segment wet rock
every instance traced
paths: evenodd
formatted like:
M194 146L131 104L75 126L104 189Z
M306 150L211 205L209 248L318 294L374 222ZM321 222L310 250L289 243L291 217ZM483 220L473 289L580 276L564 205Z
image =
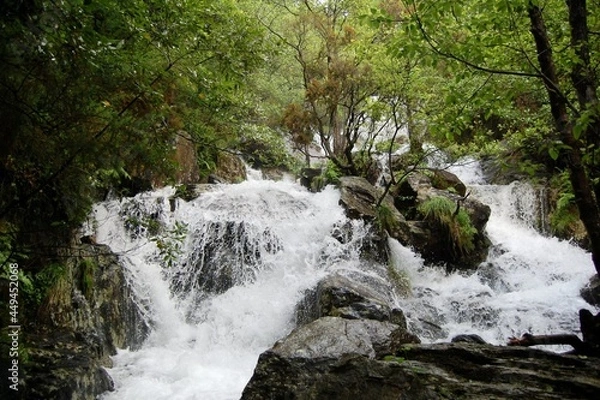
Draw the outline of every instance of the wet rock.
M406 332L404 328L389 322L364 319L351 319L336 317L322 317L310 323L298 327L284 339L276 343L271 350L281 356L289 358L333 358L340 357L346 354L358 354L371 358L380 357L395 351L401 345L411 341L406 339Z
M299 357L273 350L261 354L254 374L242 396L244 400L285 398L301 400L326 398L331 399L395 399L428 400L432 399L473 400L529 398L527 399L595 399L600 391L600 366L595 359L555 354L539 350L466 343L427 345L405 345L393 355L382 359L376 359L360 353L347 353L341 356Z
M216 171L211 175L213 180L208 183L238 183L247 179L247 174L245 165L242 159L238 156L229 153L221 152L218 156L216 164Z
M320 176L322 172L322 168L303 168L300 173L300 184L308 189L312 191L318 191L321 189L317 183L316 178Z
M432 182L432 186L437 189L454 191L463 198L467 194L467 189L464 183L454 174L448 171L439 169L434 169L433 172Z
M461 343L459 342L468 343L487 344L487 342L482 338L478 335L474 334L462 334L454 337L451 340L452 343Z
M581 290L581 295L585 301L592 305L600 306L600 277L596 274L591 278L589 283Z
M276 253L281 247L280 241L270 230L259 228L244 221L207 221L190 234L195 243L194 249L171 278L171 285L174 293L189 293L192 289L196 289L198 293L204 295L222 293L237 284L252 281L258 269L262 267L262 256L267 253Z
M387 235L382 232L379 232L375 227L371 227L367 233L367 234L360 238L361 243L360 248L360 256L362 260L368 260L380 263L388 264L390 255L387 240ZM355 231L352 221L347 221L343 224L337 224L332 231L332 236L342 244L346 244L355 240Z
M485 233L485 228L491 212L490 207L471 197L464 198L465 187L453 174L437 169L433 179L424 174L416 172L409 175L391 191L397 209L405 215L408 220L402 224L402 235L397 237L392 235L402 243L412 247L429 263L445 263L451 269L471 269L476 267L485 260L491 243ZM419 206L435 197L444 197L456 204L460 204L460 208L466 211L473 226L477 231L473 239L473 249L468 252L456 251L453 241L441 226L425 219L418 210ZM452 190L441 190L434 186L452 188Z
M365 179L360 177L350 176L340 178L340 184L341 196L340 203L345 207L348 218L359 219L374 220L377 215L376 205L382 193Z
M177 167L175 178L176 182L182 184L189 184L199 182L200 178L200 172L197 160L198 159L196 146L192 137L188 132L180 130L175 137L175 151L174 160Z
M191 201L199 197L204 193L215 189L216 185L214 184L183 184L177 186L175 193L171 199L181 199L185 201ZM170 207L173 208L173 205ZM171 210L174 211L174 209Z
M353 177L349 176L340 178L340 186L341 196L340 203L345 209L348 217L354 219L362 219L368 222L375 222L380 215L377 206L378 201L383 195L383 191L370 184L366 179L359 177ZM393 199L390 195L386 195L381 203L386 211L386 229L391 236L397 238L403 243L409 242L409 234L405 219L401 213L397 210L394 204Z
M263 168L261 171L265 179L276 181L280 181L284 179L289 172L286 170L282 168Z
M114 389L113 381L104 368L107 364L102 355L102 343L97 339L87 338L68 330L56 330L42 334L28 335L28 356L31 360L25 364L24 371L26 377L18 393L22 399L74 399L91 400L96 399L99 394Z
M97 395L112 388L112 382L104 368L111 365L110 356L115 354L117 348L138 348L146 337L149 329L117 258L107 246L84 244L69 249L63 273L52 288L39 310L36 329L25 332L28 356L24 369L25 375L20 392L26 399L95 399Z
M320 281L316 288L308 292L297 308L297 325L308 323L325 316L332 316L350 319L367 319L385 322L391 322L406 330L406 322L403 312L398 309L392 309L389 305L389 293L393 290L391 286L384 287L378 292L366 285L338 274L327 277ZM387 296L381 292L388 292Z

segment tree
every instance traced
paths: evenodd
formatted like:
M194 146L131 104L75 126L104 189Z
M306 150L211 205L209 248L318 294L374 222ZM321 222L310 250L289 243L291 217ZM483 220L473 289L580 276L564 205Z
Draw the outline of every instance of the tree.
M555 128L551 133L544 130L543 146L550 158L556 160L553 168L565 167L568 171L579 212L590 238L592 255L596 270L600 273L600 213L594 186L599 179L597 158L600 110L595 89L598 85L592 60L600 47L597 37L590 35L590 17L585 0L547 1L543 10L536 1L500 2L489 2L474 0L468 2L436 1L395 1L401 5L397 14L388 13L388 22L396 24L398 35L392 45L402 48L401 55L420 54L433 64L446 63L445 69L459 82L474 78L482 82L467 99L455 96L450 105L466 101L473 104L496 102L498 97L507 97L513 110L517 111L499 132L499 139L506 139L507 135L539 131L543 121L529 118L531 114L543 115L541 111L548 110ZM545 89L547 97L542 105L541 89ZM591 21L597 28L599 21L594 16ZM486 128L485 134L489 135L495 133ZM503 87L502 95L498 95L498 87ZM483 115L488 121L492 113ZM477 119L470 118L471 127ZM552 47L549 37L556 41ZM570 26L570 31L565 31L564 26Z
M568 0L569 24L571 31L571 44L576 57L571 66L571 80L577 94L580 109L573 109L574 115L570 116L567 110L569 99L561 88L554 61L553 54L541 9L532 1L528 1L528 12L531 23L531 31L536 43L537 56L543 81L547 91L553 118L565 148L565 155L570 174L570 179L579 213L590 239L592 258L597 272L600 276L600 210L591 179L596 178L591 170L585 166L586 149L590 149L591 153L595 153L600 139L600 112L596 90L597 82L590 61L589 33L587 19L586 0Z
M356 0L333 0L329 1L267 1L268 6L260 17L272 36L286 47L294 58L298 75L302 93L300 98L291 101L283 112L282 119L284 127L291 133L295 143L308 154L307 148L317 136L324 153L343 173L357 175L364 173L364 159L368 162L373 144L387 130L399 129L405 122L404 110L400 105L401 93L392 91L400 86L392 80L390 56L384 50L381 32L365 22L364 18L373 2Z
M0 154L0 218L3 235L12 235L15 243L44 252L43 244L64 243L86 216L93 201L118 181L131 176L159 182L168 181L175 168L172 157L174 138L181 131L188 132L197 146L200 165L208 169L216 152L235 137L235 128L248 112L248 105L242 95L247 73L261 63L261 36L258 27L237 9L233 0L192 0L176 3L161 0L122 2L111 0L71 0L67 1L5 2L0 7L0 137L3 144Z

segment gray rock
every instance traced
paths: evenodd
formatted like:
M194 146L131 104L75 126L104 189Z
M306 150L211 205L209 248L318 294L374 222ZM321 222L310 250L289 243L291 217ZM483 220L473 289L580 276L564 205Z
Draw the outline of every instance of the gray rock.
M383 191L370 184L366 179L360 177L349 176L340 178L340 186L341 196L340 203L345 209L348 217L354 219L362 219L368 222L374 222L378 216L377 205L378 200L383 196ZM381 204L388 210L392 222L392 226L387 227L388 233L405 244L409 242L409 237L408 228L404 217L395 206L393 199L388 193L384 198Z
M600 306L600 277L596 274L591 278L589 282L581 291L581 295L590 305Z
M284 339L276 343L271 350L282 357L291 358L336 358L348 354L358 354L371 358L380 357L395 351L401 345L406 342L405 328L389 322L359 319L355 320L336 317L322 317L308 324L298 327Z
M29 359L20 394L26 399L95 399L100 393L113 389L113 383L103 367L111 366L110 356L115 354L117 348L138 348L148 333L148 328L117 258L106 245L85 244L70 249L63 274L51 290L39 310L36 329L25 332Z
M406 330L406 321L402 311L398 309L391 309L389 305L389 295L393 288L389 285L385 287L380 287L378 291L366 285L338 274L327 277L320 281L316 288L308 292L305 297L300 303L297 312L297 324L305 324L325 316L332 316L350 319L367 319L391 322L402 327Z
M491 212L490 207L471 197L464 198L464 185L452 174L440 170L435 172L433 180L424 174L418 172L410 173L392 192L396 208L402 212L408 220L402 224L401 236L391 235L402 243L411 247L421 254L425 261L431 263L446 263L450 268L471 269L476 267L485 260L491 243L485 233L485 228ZM445 197L456 203L460 202L460 207L467 212L473 226L478 230L474 238L474 250L466 254L456 252L451 242L443 231L429 221L424 220L422 215L418 212L418 207L433 197ZM452 187L454 191L445 190ZM439 189L435 186L446 189Z
M321 399L400 399L423 400L450 399L455 400L522 399L596 399L600 389L600 364L595 359L556 354L533 349L462 343L427 345L405 345L395 355L381 359L374 359L361 354L347 354L340 357L321 357L305 358L289 357L275 351L267 351L261 355L254 374L242 395L243 400L266 399L294 399L298 400Z
M224 152L220 152L217 157L216 168L214 175L219 181L214 183L238 183L247 179L247 171L243 160L238 156Z
M445 190L453 190L459 195L464 197L466 195L467 191L466 185L454 174L448 171L439 169L434 169L433 174L432 184L436 189Z

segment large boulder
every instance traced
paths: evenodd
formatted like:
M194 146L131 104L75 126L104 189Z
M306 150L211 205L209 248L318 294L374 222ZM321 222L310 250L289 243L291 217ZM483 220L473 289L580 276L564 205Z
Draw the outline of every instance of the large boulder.
M454 191L459 195L464 197L466 195L467 191L466 185L454 174L448 171L440 169L434 169L433 172L432 182L432 186L437 189L444 190Z
M339 274L335 274L327 277L320 281L316 288L307 292L304 299L300 302L297 308L297 324L300 325L308 323L325 316L332 316L350 319L368 319L386 322L391 322L407 330L407 324L403 312L399 309L394 309L389 306L391 294L394 289L391 284L379 283L379 290L362 283Z
M322 189L322 182L319 182L318 178L322 173L322 168L314 168L306 167L301 170L300 175L300 184L310 190L316 192Z
M581 295L590 305L600 306L600 278L597 274L592 277L588 283L581 291Z
M364 319L352 319L337 317L322 317L310 323L301 326L292 331L286 338L276 343L270 351L287 358L336 358L348 354L358 354L371 358L381 357L394 352L403 344L413 341L407 340L404 328L389 322Z
M392 356L382 358L369 356L369 351L346 353L335 357L326 351L319 356L312 353L303 356L275 349L266 352L261 355L254 374L242 395L243 400L266 399L294 399L298 400L327 399L361 399L462 400L513 399L517 398L540 399L596 399L600 389L600 366L597 359L555 354L541 350L468 343L405 345Z
M440 226L424 219L415 223L410 224L414 247L427 261L434 262L447 263L451 268L466 269L474 268L486 260L491 243L485 232L486 225L491 213L490 207L471 197L464 198L454 193L433 188L425 192L421 192L417 199L417 204L422 204L435 197L444 197L452 201L458 207L466 212L472 225L477 230L472 239L473 249L467 252L456 252L453 248L454 244L449 241L446 233L440 231Z
M352 176L349 176L340 178L340 186L341 196L340 203L345 209L348 217L354 219L362 219L368 222L376 222L385 227L389 234L404 243L409 242L409 234L405 219L395 206L393 198L389 194L383 195L383 190L372 185L364 178ZM385 217L387 221L382 221L382 209L386 210ZM381 197L383 197L379 210L377 205Z
M410 174L392 190L395 206L408 219L403 223L402 235L398 236L391 235L402 243L410 246L420 253L426 262L435 263L445 263L451 268L468 269L476 267L485 260L491 243L485 233L485 228L491 213L490 207L465 194L465 187L456 176L446 171L436 170L433 179L428 175L418 172ZM467 252L455 251L455 245L441 226L425 219L419 211L419 206L436 197L443 197L449 200L466 212L472 225L478 231L473 237L473 249Z
M253 376L243 393L242 399L314 398L330 398L322 393L313 391L308 383L311 379L319 379L318 366L325 360L334 363L339 360L357 357L366 360L378 358L397 350L405 343L403 335L404 329L392 323L372 320L356 320L333 317L324 317L296 329L285 339L275 344L274 347L261 355ZM358 391L354 398L360 398Z
M173 293L188 293L193 290L203 296L222 293L234 286L253 279L257 269L261 268L263 255L275 253L281 249L281 241L268 229L261 228L244 221L206 221L188 234L194 243L194 248L182 262L181 266L171 279Z
M200 179L200 172L198 164L198 159L196 145L191 135L185 131L178 131L175 137L175 154L174 156L177 167L175 179L178 184L188 184L198 182Z
M220 152L217 158L216 169L209 177L208 183L218 184L229 183L239 183L247 179L247 174L246 167L243 160L238 156L224 152Z

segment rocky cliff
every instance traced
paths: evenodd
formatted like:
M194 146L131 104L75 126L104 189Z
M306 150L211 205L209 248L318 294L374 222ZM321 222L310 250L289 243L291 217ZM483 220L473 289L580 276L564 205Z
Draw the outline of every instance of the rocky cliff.
M104 368L111 365L110 355L115 354L117 348L135 348L141 344L148 330L117 257L105 245L83 244L71 248L66 255L65 271L52 288L38 312L38 319L35 330L25 330L27 360L24 364L23 377L19 393L21 399L95 399L97 395L113 387L112 381Z

